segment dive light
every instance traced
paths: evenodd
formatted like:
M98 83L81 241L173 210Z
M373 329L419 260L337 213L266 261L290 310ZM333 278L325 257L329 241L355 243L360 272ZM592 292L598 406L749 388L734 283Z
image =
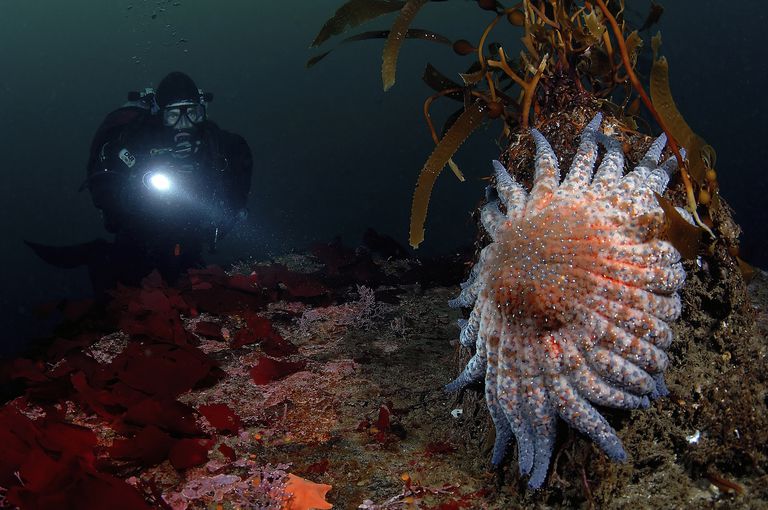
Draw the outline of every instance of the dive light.
M148 189L162 193L169 192L172 188L172 180L167 172L160 170L146 172L143 177L143 183Z

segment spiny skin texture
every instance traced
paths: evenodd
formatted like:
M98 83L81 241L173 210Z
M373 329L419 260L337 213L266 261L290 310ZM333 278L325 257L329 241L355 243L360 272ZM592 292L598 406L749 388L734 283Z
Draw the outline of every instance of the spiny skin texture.
M490 200L481 212L482 224L494 240L482 252L459 296L449 304L454 307L473 307L468 321L461 321L460 344L476 351L465 369L445 390L455 392L473 381L484 380L487 405L497 431L492 463L499 465L513 436L518 444L520 475L530 475L528 486L538 489L544 483L555 441L557 416L592 439L612 460L625 461L626 454L614 430L592 404L625 409L646 408L650 399L667 394L662 375L669 362L665 350L674 338L668 323L678 318L682 309L678 293L686 277L677 251L660 237L665 217L653 193L663 194L671 172L676 169L674 160L657 164L667 138L659 137L637 167L623 177L624 156L619 142L600 133L600 113L587 125L570 169L561 184L556 156L545 138L537 130L531 130L536 144L534 184L529 194L498 161L494 161L498 199ZM598 154L598 141L607 149L593 175Z

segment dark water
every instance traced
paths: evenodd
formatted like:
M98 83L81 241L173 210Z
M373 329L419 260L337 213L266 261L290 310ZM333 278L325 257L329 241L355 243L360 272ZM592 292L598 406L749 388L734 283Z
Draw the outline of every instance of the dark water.
M8 350L36 325L29 317L32 303L90 294L85 270L58 270L41 263L22 243L23 238L49 244L72 244L107 236L87 193L79 193L90 140L103 115L123 102L127 91L155 85L168 71L179 69L189 73L203 89L217 94L209 115L226 129L240 133L249 141L255 157L249 219L225 241L217 261L251 257L263 258L338 235L354 246L368 225L407 244L409 209L415 178L433 146L421 116L421 103L431 92L419 79L427 60L453 77L468 64L445 47L422 41L407 41L398 66L398 84L386 94L380 88L380 40L345 45L309 71L303 65L315 52L307 48L325 19L343 2L336 0L285 2L180 0L176 1L2 0L0 4L0 155L3 246L0 303L4 350ZM765 119L768 77L763 33L767 24L762 2L675 1L664 2L666 11L659 27L664 35L663 53L670 59L672 91L689 124L717 149L719 178L723 195L731 202L744 229L743 255L755 264L768 267L768 219L764 206L768 185L764 170L767 153ZM448 172L439 178L432 200L422 254L443 253L470 241L475 231L468 214L481 195L490 160L498 154L494 141L499 126L477 133L456 158L469 180L461 185ZM450 37L475 40L490 16L468 1L457 0L426 5L414 25L431 29ZM520 35L510 27L500 27L495 39L515 44ZM641 20L650 2L628 1ZM388 27L381 19L352 32ZM320 49L334 47L335 39Z

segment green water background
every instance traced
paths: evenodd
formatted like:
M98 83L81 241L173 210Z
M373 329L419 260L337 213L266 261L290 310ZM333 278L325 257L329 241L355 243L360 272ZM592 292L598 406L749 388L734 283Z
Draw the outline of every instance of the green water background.
M303 66L317 51L307 48L320 27L342 2L338 0L280 2L234 0L204 1L0 0L0 154L3 251L1 260L0 325L9 346L30 316L30 304L58 297L89 295L86 270L56 270L39 261L22 243L22 238L49 244L71 244L107 236L86 192L79 193L91 137L104 115L124 102L127 91L156 85L166 72L178 69L189 73L203 89L216 93L209 115L226 129L240 133L249 141L255 157L249 219L224 242L215 262L250 257L261 259L340 234L350 245L356 245L369 225L407 245L410 202L416 177L433 145L420 113L423 100L432 92L419 79L427 61L453 77L470 63L452 54L449 48L424 41L406 41L398 67L398 84L386 94L380 89L380 40L344 45L311 70ZM664 37L663 52L670 60L672 91L689 124L716 148L722 194L732 203L745 230L745 255L757 265L768 266L768 219L764 204L768 190L765 116L768 81L764 35L766 20L762 2L668 0L660 26ZM473 240L475 228L469 214L480 199L492 158L497 156L498 125L477 133L456 157L468 179L462 185L446 171L435 187L421 254L445 253ZM413 24L450 37L475 40L492 15L466 0L428 3ZM501 24L493 37L510 48L518 46L520 30ZM651 2L628 0L628 9L641 20ZM387 28L392 16L366 24L352 32ZM447 102L434 108L437 119L455 106ZM319 49L336 47L337 37Z

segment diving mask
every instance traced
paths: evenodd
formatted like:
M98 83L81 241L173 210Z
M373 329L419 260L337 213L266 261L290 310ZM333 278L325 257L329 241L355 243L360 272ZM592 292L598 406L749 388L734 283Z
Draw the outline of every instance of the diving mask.
M163 124L167 127L172 127L178 129L186 129L205 120L206 110L203 104L191 102L184 102L171 104L165 107L162 111Z

